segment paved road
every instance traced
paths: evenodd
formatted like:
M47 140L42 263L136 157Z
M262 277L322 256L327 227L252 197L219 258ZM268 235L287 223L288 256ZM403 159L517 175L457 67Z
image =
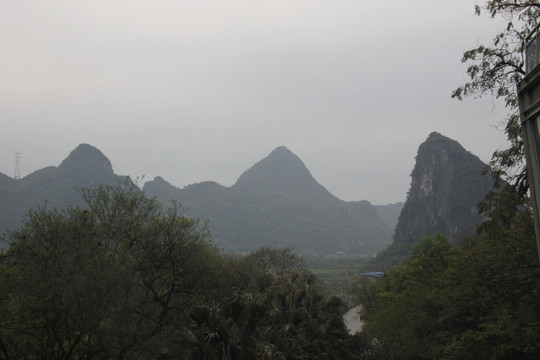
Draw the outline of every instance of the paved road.
M357 306L349 310L344 316L345 323L350 333L353 334L357 332L360 332L362 327L362 321L360 318L359 311L361 310L361 306Z

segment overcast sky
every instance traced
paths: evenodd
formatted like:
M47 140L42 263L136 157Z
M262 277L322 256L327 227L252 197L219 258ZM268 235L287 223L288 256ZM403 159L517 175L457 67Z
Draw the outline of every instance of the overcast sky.
M211 179L230 187L244 171L282 144L301 158L318 182L342 200L367 200L378 205L405 200L418 147L433 130L454 139L487 163L494 151L505 146L505 135L497 128L507 112L490 97L458 101L450 98L452 90L466 81L465 67L460 61L463 52L481 42L487 42L502 24L474 15L475 1L391 0L380 1L314 0L141 1L133 0L51 1L1 0L0 5L0 172L14 177L16 152L21 152L21 176L51 165L57 166L79 143L88 143L100 149L111 160L115 173L150 180L159 175L177 187Z

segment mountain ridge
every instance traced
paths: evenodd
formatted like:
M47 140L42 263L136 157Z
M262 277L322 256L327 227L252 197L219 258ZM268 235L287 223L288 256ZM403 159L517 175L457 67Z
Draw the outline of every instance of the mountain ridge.
M207 182L189 185L181 189L173 186L159 178L144 184L143 191L163 202L172 199L179 201L188 208L187 215L209 221L209 227L219 245L232 250L247 252L263 246L278 247L290 247L301 253L320 256L342 251L356 254L367 253L375 253L387 243L392 231L381 218L376 209L367 201L348 203L337 198L315 180L300 158L284 146L276 148L267 156L242 173L236 182L230 187L225 187L213 182Z
M232 187L225 187L213 181L206 181L177 188L159 176L144 184L143 191L165 203L176 199L184 204L186 216L210 221L208 225L217 245L228 251L248 252L266 246L282 248L289 247L301 254L323 256L344 252L355 254L375 253L391 240L391 230L368 201L346 202L337 198L315 180L301 159L285 147L279 146L267 156L242 173ZM40 206L49 209L85 205L76 189L94 187L100 184L113 186L129 177L116 175L109 159L98 149L88 144L80 144L57 166L49 166L35 171L18 181L0 173L0 233L18 227L29 208Z

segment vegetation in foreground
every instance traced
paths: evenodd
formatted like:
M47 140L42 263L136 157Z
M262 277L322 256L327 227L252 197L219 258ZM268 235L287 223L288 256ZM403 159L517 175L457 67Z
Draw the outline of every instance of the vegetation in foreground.
M364 310L364 334L370 347L369 354L374 359L540 359L540 268L528 190L527 174L515 84L525 76L523 52L528 36L537 28L540 15L540 2L536 0L488 0L483 6L476 5L476 14L487 13L491 18L500 17L506 21L506 26L493 40L491 45L480 45L465 52L462 61L467 64L468 82L455 90L452 96L458 98L491 94L503 100L509 112L503 127L511 146L495 153L491 163L496 178L508 179L508 185L499 184L502 189L489 195L479 208L490 219L462 244L454 247L441 235L422 239L414 248L412 254L405 263L392 269L385 278L371 284L359 284L354 288Z
M530 212L521 206L514 188L509 186L497 195L496 203L505 207L498 206L490 210L491 220L485 223L478 233L459 246L454 247L441 235L422 239L414 248L412 256L402 265L394 268L382 279L372 284L356 287L356 293L364 309L364 334L371 345L371 353L374 359L540 359L540 269L534 233L534 226Z
M62 211L31 211L23 227L9 234L10 248L0 256L0 359L133 359L148 358L171 359L179 358L222 359L353 359L358 340L348 335L342 317L344 306L339 298L322 296L315 279L298 257L286 250L261 249L244 258L233 258L222 254L208 243L209 235L203 226L192 220L182 217L178 205L165 209L157 201L147 198L132 185L82 190L88 209L72 208Z
M356 288L357 297L364 307L364 338L348 336L342 320L343 304L339 299L322 297L314 278L297 257L286 251L263 249L243 258L226 257L209 244L207 231L196 222L180 216L177 204L167 210L132 188L103 188L82 192L90 210L73 208L63 211L36 211L31 213L23 227L9 235L11 248L0 256L0 356L6 359L30 359L43 358L66 359L196 358L207 359L353 359L540 359L540 269L529 204L518 118L515 113L509 117L505 130L511 143L511 148L496 153L493 162L496 173L514 182L484 202L484 212L491 219L463 244L453 248L443 236L422 239L404 264L393 269L382 280ZM483 8L493 17L498 14L510 19L505 31L496 37L493 47L480 46L465 53L463 62L471 62L468 71L471 81L453 93L458 98L491 92L504 99L509 109L516 109L515 82L523 76L521 52L524 40L537 23L540 7L539 1L512 1L490 0Z

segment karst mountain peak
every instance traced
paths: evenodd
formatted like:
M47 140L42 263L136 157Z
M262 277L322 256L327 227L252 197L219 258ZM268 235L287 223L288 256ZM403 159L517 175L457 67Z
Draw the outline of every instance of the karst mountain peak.
M75 171L83 169L89 169L107 174L113 174L113 169L110 161L100 150L93 146L85 143L79 145L71 152L67 158L62 161L58 168L59 170L66 171Z
M493 188L494 181L490 174L490 168L475 155L468 151L456 141L437 132L431 132L428 137L418 148L415 165L411 174L411 183L405 203L400 214L393 238L393 243L371 263L377 269L383 269L397 264L409 256L413 247L421 238L440 234L453 243L460 243L466 235L473 233L476 229L486 218L479 212L478 205Z
M256 163L242 174L232 188L247 191L251 191L274 193L286 193L293 192L297 194L308 194L313 195L317 194L327 196L333 196L321 185L315 180L310 172L301 159L285 146L279 146L272 151L268 156Z
M149 196L165 203L175 199L186 206L186 216L209 222L209 228L218 246L231 251L249 252L262 246L277 247L290 247L300 253L324 256L341 252L352 254L374 254L390 243L394 231L394 243L410 245L420 236L441 232L452 241L456 241L483 219L476 211L476 204L491 187L490 177L481 176L486 165L455 141L437 132L432 132L418 150L409 194L395 230L368 201L346 202L334 196L316 181L300 157L284 146L278 146L242 173L231 187L222 186L213 181L206 181L178 188L159 176L145 183L142 190ZM15 181L5 181L3 203L17 210L3 209L6 214L3 229L12 228L27 209L38 204L56 207L81 204L80 194L73 189L117 184L123 177L114 174L111 162L100 150L88 144L80 144L58 167L52 166L38 170L22 179L17 189L13 190Z

